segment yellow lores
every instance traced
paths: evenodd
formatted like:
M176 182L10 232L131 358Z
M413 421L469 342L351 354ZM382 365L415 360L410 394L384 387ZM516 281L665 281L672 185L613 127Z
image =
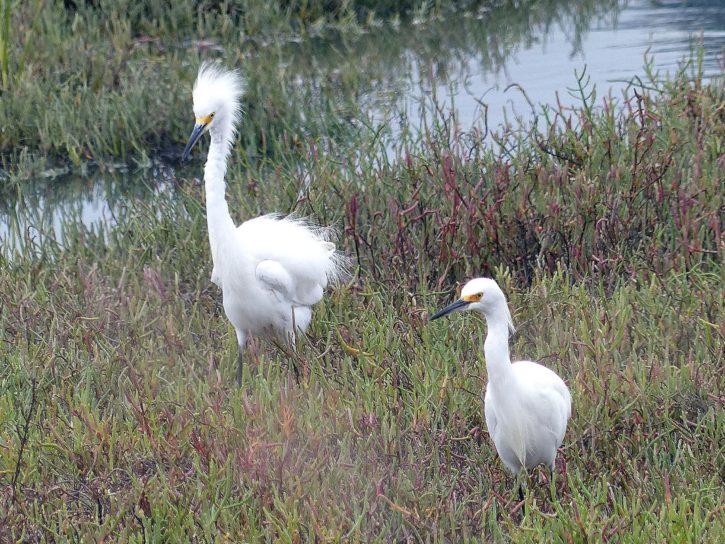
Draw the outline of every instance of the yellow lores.
M196 117L195 120L196 123L202 125L207 125L211 122L214 117L214 113L201 117Z
M470 303L478 302L482 299L483 293L475 293L473 294L464 295L460 298L464 301Z

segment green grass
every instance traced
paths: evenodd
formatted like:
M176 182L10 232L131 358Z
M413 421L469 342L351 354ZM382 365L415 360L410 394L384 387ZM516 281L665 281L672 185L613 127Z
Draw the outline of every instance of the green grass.
M517 499L483 428L480 395L485 379L479 348L485 327L475 318L460 318L445 326L426 324L422 315L449 299L438 292L409 292L372 281L335 293L319 311L309 339L294 357L263 348L241 392L232 387L234 339L203 272L183 274L139 252L113 253L94 266L69 259L54 266L16 266L0 285L4 295L14 294L17 305L3 310L2 431L0 435L5 538L107 537L140 541L155 534L167 540L209 540L227 533L232 541L266 536L286 540L318 538L389 539L484 536L539 541L544 534L577 541L632 537L632 541L715 541L722 530L723 410L721 277L700 272L636 278L612 288L571 283L565 274L539 279L526 291L508 289L520 332L514 343L514 354L538 358L562 374L572 388L575 411L559 460L558 501L549 501L545 487L533 485L526 516L510 513ZM371 352L371 357L348 357L335 337L335 330L345 332L352 344ZM12 482L21 443L25 446L14 499ZM302 382L295 384L288 366L293 362L304 369ZM23 427L32 406L27 433ZM35 404L30 388L36 381ZM180 243L169 255L184 250Z
M357 76L346 67L335 81L314 91L281 83L282 50L274 47L251 62L249 112L228 173L230 206L239 221L270 210L294 210L340 228L340 244L354 262L354 277L319 305L308 336L293 354L261 342L251 351L243 389L233 387L235 337L222 312L220 293L211 283L200 162L177 169L174 189L159 193L123 186L114 225L85 228L73 209L61 219L63 244L11 224L10 238L0 251L0 541L324 541L719 542L725 532L725 410L723 263L723 157L725 94L721 80L704 84L695 68L666 81L654 78L617 109L584 91L577 108L541 114L537 130L505 126L483 145L484 120L465 133L443 107L420 134L375 126L360 112L354 91L377 67ZM52 165L65 151L88 169L84 157L144 163L159 148L175 149L187 131L188 88L197 54L132 44L148 27L122 30L136 13L109 2L101 9L118 9L111 51L132 51L129 58L71 55L72 47L102 42L102 30L73 17L58 25L54 3L43 10L45 66L63 66L52 78L34 57L0 103L23 122L0 133L7 170L2 191L24 204L37 202L27 178ZM481 396L487 379L481 349L486 325L472 315L429 324L428 314L452 300L456 284L481 273L494 276L508 295L518 332L511 342L514 357L538 359L564 377L572 390L574 411L557 463L556 500L540 471L532 471L525 511L484 427ZM192 20L202 27L219 19L185 19L183 3L146 22L171 42L185 35ZM38 116L20 97L53 105ZM63 80L56 96L43 92ZM302 371L296 383L291 364Z
M0 278L2 331L0 383L0 476L5 539L200 540L398 540L482 538L519 540L717 542L723 531L724 414L722 260L718 255L721 206L718 139L723 130L721 89L673 83L661 97L640 103L653 123L643 123L638 108L614 117L593 113L591 129L562 129L548 142L566 162L520 140L516 152L489 150L479 156L460 152L468 147L452 139L443 151L441 134L410 143L407 157L381 162L333 162L337 148L303 165L315 182L299 209L341 226L343 247L360 265L354 281L334 292L319 308L309 336L295 355L261 344L242 391L233 387L234 335L221 312L219 292L211 285L201 186L185 184L150 201L138 198L118 216L116 228L92 232L68 218L63 249L48 240L36 246L34 256L5 249L7 270ZM539 359L565 377L574 395L574 413L558 463L557 501L534 472L525 516L517 509L512 486L485 433L480 397L486 378L480 349L485 327L476 317L453 318L443 325L426 323L426 314L450 300L449 283L479 272L491 273L506 287L519 331L513 342L513 355ZM521 259L524 243L498 243L484 229L475 237L482 247L472 248L465 227L450 233L450 224L473 225L467 203L482 171L491 173L490 204L476 203L500 240L512 238L530 223L544 228L530 231L544 241L551 232L602 258L568 262L558 243L551 242L535 267ZM282 163L276 173L246 170L236 161L230 170L230 196L241 217L290 205L299 182L299 170ZM619 225L604 238L585 221L586 205L609 206L619 193ZM429 211L414 221L406 211L414 193ZM371 355L350 356L337 335ZM555 191L561 211L550 210L549 191ZM662 177L656 167L665 153L669 166ZM303 370L301 383L294 382L291 363ZM385 208L394 220L385 222L377 212ZM686 207L676 224L677 202ZM198 175L198 166L191 166L184 176ZM459 186L460 203L449 193ZM654 142L650 149L631 142Z

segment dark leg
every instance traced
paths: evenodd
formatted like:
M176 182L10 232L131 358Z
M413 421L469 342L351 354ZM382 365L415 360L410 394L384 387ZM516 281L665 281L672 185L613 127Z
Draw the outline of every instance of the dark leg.
M297 354L292 354L293 356L290 357L290 364L294 373L296 382L299 386L300 382L300 372L296 361L294 355L296 355Z
M523 484L519 484L519 497L521 505L521 512L524 517L526 513L525 500L525 496L523 490Z
M528 474L526 470L522 469L517 475L517 480L519 484L518 491L519 497L521 504L521 509L522 515L526 515L525 502L525 497L524 488Z
M238 351L236 377L236 383L238 387L241 387L243 374L243 354L245 346L247 334L243 331L236 329L235 330L238 342Z
M555 467L553 463L549 466L550 488L550 489L552 500L556 500L557 494L556 490L555 477Z
M293 306L292 311L292 320L293 326L292 330L288 335L288 345L291 349L290 358L290 364L294 372L295 378L298 385L300 384L300 372L297 363L296 340L296 329L295 312Z
M237 360L236 381L237 387L241 387L242 382L243 368L243 346L240 345Z

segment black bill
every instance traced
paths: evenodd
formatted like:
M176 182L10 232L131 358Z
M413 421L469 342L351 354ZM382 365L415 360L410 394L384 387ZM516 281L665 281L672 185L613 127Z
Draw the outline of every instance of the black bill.
M190 136L187 144L183 152L182 157L182 161L188 160L191 150L195 144L200 138L203 133L206 126L205 124L197 123L194 128Z
M432 316L431 315L430 321L435 320L448 314L453 312L464 308L471 303L460 299L455 302L437 312Z

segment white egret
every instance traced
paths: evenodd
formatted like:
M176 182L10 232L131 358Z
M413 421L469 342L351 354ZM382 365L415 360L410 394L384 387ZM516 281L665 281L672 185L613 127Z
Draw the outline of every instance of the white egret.
M241 115L240 99L243 92L243 81L238 72L224 69L214 63L203 63L193 89L193 107L196 123L182 157L186 161L192 148L206 131L210 134L211 140L204 172L208 232L213 264L211 280L222 289L224 312L235 328L239 348L236 381L241 384L245 341L249 335L272 337L294 344L296 333L305 331L311 320L311 307L321 300L328 283L339 281L346 261L330 240L331 230L313 225L302 219L271 214L253 218L236 227L230 214L225 196L225 176L227 163Z
M473 309L485 315L488 330L484 345L484 350L488 379L484 400L484 408L486 424L499 456L507 468L514 474L541 464L548 466L553 472L556 453L563 440L571 410L571 397L567 386L555 372L537 363L530 361L511 362L508 344L509 331L514 332L511 316L504 293L493 279L479 278L470 281L463 287L460 299L432 316L431 321L456 311Z

